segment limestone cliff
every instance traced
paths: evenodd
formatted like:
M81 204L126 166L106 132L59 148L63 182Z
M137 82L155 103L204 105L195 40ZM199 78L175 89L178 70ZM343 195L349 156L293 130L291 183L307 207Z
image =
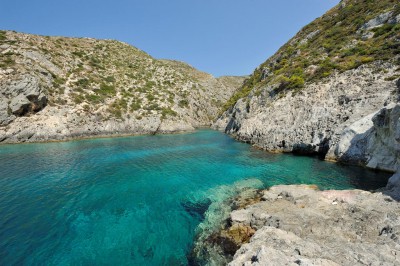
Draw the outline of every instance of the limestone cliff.
M395 104L399 101L400 80L399 56L400 50L400 4L396 1L379 1L349 0L344 1L321 17L305 27L273 56L254 71L241 88L228 102L227 109L215 123L214 127L233 135L238 139L270 151L289 152L318 155L323 158L368 166L372 168L397 171L399 156L399 146L397 132L397 108Z
M87 38L74 38L39 36L0 30L0 143L62 140L77 137L100 135L139 134L149 134L192 130L200 126L209 126L221 110L221 106L228 100L243 81L243 77L226 77L216 78L181 62L166 60L157 60L136 48L121 42L110 40L99 40Z

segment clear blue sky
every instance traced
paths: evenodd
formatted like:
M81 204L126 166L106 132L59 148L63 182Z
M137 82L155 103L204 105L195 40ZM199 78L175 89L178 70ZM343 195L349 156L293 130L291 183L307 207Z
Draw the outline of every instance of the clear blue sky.
M14 30L29 33L48 35L115 39L129 43L147 52L155 58L164 58L184 61L197 68L217 76L224 75L244 75L249 74L272 54L301 28L324 13L339 2L339 0L171 0L64 0L2 0L1 4L0 29Z

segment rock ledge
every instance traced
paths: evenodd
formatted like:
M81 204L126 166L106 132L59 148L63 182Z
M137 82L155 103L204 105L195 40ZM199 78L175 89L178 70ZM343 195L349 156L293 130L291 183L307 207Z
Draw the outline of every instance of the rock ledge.
M336 191L338 190L320 191L314 186L300 185L273 186L268 190L262 191L260 201L231 212L227 228L223 229L219 235L218 242L208 244L215 245L222 243L233 243L240 246L229 265L396 265L400 265L400 204L384 192L374 193L358 190Z

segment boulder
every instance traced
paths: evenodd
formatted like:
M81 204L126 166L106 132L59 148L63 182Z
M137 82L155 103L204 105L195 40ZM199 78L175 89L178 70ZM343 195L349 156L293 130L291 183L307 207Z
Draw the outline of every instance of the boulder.
M13 98L9 106L13 115L21 116L29 112L31 107L31 103L28 98L24 95L21 94Z
M18 116L23 116L31 112L37 112L43 109L47 104L47 97L44 93L37 78L33 76L29 75L25 75L20 78L11 82L0 87L0 92L2 92L4 96L5 101L8 101L8 98L11 99L9 106L6 113L4 110L6 108L0 106L1 117L0 118L0 123L4 123L4 121L9 120L11 114ZM11 113L8 110L10 107Z

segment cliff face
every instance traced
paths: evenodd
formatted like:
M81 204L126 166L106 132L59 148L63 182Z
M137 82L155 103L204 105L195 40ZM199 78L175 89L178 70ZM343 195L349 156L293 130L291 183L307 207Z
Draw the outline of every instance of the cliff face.
M117 134L149 134L192 130L199 126L209 126L220 111L221 106L228 100L243 81L243 77L225 77L217 78L199 71L184 63L167 60L157 60L145 53L127 44L116 41L81 38L47 37L4 31L0 31L0 141L4 143L32 141L60 140L85 136Z
M214 127L233 135L238 139L270 151L289 152L305 154L316 154L323 158L364 165L372 168L396 171L398 166L399 150L397 132L397 104L399 97L400 9L398 1L372 1L350 0L342 2L323 16L304 28L273 56L260 66L228 102L227 111L214 123Z
M213 126L235 136L240 140L251 143L270 151L291 152L305 154L318 154L322 157L333 160L338 160L365 165L374 168L395 171L397 164L397 156L390 158L379 157L385 149L392 150L396 148L395 142L395 129L388 128L388 132L383 132L379 126L383 123L373 121L374 116L382 107L381 115L386 122L390 120L395 128L397 123L396 119L384 111L393 107L390 103L396 102L398 89L394 82L384 80L388 76L393 75L395 68L389 64L364 65L357 69L334 75L320 82L307 85L304 89L297 93L289 92L281 98L274 98L267 95L254 96L246 100L240 99L230 111L225 113ZM398 155L392 151L391 155Z

